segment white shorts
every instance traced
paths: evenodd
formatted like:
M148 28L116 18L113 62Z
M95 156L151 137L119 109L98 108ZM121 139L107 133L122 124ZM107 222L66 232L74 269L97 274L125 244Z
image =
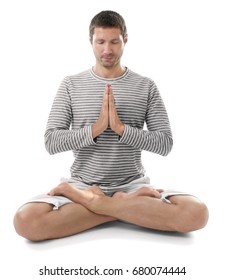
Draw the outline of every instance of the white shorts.
M133 182L116 187L111 187L113 188L99 186L102 191L108 196L112 196L115 192L122 192L131 193L136 191L142 187L153 187L150 185L150 181L149 177L146 176L141 178L131 181ZM71 203L75 203L66 197L62 196L55 195L57 196L52 196L47 194L43 194L34 197L27 201L25 204L30 203L41 202L51 204L53 205L53 210L57 210L60 207L66 204ZM168 199L168 197L176 195L191 195L189 194L184 192L180 192L173 190L167 190L161 193L161 200L167 203L171 203ZM74 187L78 188L83 190L88 188L90 186L82 182L72 179L62 179L61 182L65 182L68 183Z

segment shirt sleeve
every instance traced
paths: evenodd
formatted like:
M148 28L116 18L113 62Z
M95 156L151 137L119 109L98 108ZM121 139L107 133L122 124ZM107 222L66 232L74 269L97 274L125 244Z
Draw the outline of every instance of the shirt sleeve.
M138 149L144 150L155 153L165 156L168 155L172 148L173 144L172 134L168 117L164 103L156 86L152 80L149 91L148 102L145 120L146 122L147 130L145 130L130 126L125 124L125 129L123 134L121 138L120 137L120 142L134 147Z
M62 82L58 90L52 106L48 120L47 126L45 134L45 144L47 151L51 154L72 150L78 150L86 146L93 145L96 143L93 139L92 134L91 124L78 129L72 130L70 127L72 119L72 115L71 102L69 91L69 82L67 77Z

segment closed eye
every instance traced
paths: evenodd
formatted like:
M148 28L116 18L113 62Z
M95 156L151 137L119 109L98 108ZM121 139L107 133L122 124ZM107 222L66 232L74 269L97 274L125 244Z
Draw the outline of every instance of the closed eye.
M112 44L118 44L120 42L118 40L114 40L113 39Z
M96 43L99 44L103 44L105 42L102 40L97 40Z

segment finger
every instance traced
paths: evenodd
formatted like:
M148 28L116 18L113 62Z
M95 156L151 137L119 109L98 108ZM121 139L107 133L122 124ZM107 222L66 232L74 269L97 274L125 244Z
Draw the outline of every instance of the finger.
M108 94L109 102L110 107L115 107L115 100L112 89L111 85L110 85L109 89L108 93L109 92Z
M115 105L114 98L113 94L111 92L108 96L110 104L114 106Z
M103 106L108 107L109 97L108 91L106 87L103 97Z
M111 84L106 84L105 91L105 93L110 94L112 89Z
M103 103L106 103L108 105L109 96L107 91L106 93L105 91L103 98Z
M111 95L112 95L112 88L111 84L109 84L107 85L108 89L108 94Z

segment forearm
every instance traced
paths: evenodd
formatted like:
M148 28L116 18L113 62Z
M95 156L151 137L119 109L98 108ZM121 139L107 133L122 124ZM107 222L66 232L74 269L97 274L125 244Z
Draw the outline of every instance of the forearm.
M125 125L125 129L122 137L120 138L120 142L134 147L138 149L144 150L155 153L165 156L168 155L171 150L173 145L173 141L171 133L169 130L164 132L162 131L145 131L141 129L135 128L128 125Z
M45 145L47 150L50 154L54 154L71 150L78 150L82 148L90 145L94 145L95 143L92 137L92 133L91 126L84 126L86 127L74 130L52 129L48 129L45 134Z

